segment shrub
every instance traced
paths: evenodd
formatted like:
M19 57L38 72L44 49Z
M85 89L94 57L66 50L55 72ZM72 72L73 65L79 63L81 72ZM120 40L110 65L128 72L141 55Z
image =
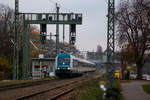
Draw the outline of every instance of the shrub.
M7 58L3 57L0 57L0 80L7 79L13 78L12 77L12 69L13 69L12 65Z
M120 86L118 81L115 81L113 86L111 86L113 87L106 90L106 96L105 94L106 100L122 100L122 96Z

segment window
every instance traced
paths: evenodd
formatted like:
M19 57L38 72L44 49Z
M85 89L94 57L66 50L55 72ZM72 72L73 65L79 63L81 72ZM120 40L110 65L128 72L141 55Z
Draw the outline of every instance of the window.
M40 71L40 66L39 65L35 65L34 67L34 71Z
M65 58L65 62L68 62L66 63L70 62L70 58Z

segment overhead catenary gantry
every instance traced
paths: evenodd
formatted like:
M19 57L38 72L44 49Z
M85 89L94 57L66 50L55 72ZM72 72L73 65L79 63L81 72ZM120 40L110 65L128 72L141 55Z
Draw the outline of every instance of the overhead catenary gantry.
M25 71L29 70L27 69L26 68L28 68L29 64L29 35L27 31L28 24L54 24L58 25L56 27L57 31L56 29L56 54L60 53L59 52L59 46L58 48L59 39L59 29L58 24L69 24L67 25L74 24L82 24L82 14L66 13L19 13L23 15L24 23L24 44L23 48L24 46L23 52L24 50L23 55L24 53L23 58L23 63L24 67L22 68L25 68L24 70L23 72L26 72L24 73L25 76L23 77L25 77L27 76L25 74L28 73Z
M29 24L55 24L56 26L56 54L60 53L59 52L59 45L58 47L59 41L59 24L66 25L70 25L71 29L75 27L72 27L72 25L78 25L82 24L82 14L80 13L59 13L59 8L60 7L56 6L57 10L56 13L19 13L19 0L15 0L15 5L17 9L15 15L16 20L15 23L15 39L14 37L15 44L18 46L14 46L14 75L14 79L18 79L16 78L18 74L16 73L19 71L17 71L19 64L19 50L19 45L18 26L17 26L19 23L19 16L23 16L24 27L23 42L23 74L23 79L26 79L27 77L27 72L29 71L30 63L30 59L29 61L30 56L29 51L29 31L28 33ZM68 41L74 41L74 42L69 42L73 44L75 43L75 39L74 35L72 35L72 30L70 30L70 40ZM17 47L18 49L16 49Z

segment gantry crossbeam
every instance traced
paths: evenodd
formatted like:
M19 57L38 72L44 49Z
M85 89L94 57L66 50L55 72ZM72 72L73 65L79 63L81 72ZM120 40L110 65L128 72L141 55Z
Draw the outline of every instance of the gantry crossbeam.
M60 14L54 13L19 13L22 14L25 18L25 23L30 24L82 24L82 14L78 13L80 14L76 13L58 13ZM57 15L59 19L58 21L57 19Z

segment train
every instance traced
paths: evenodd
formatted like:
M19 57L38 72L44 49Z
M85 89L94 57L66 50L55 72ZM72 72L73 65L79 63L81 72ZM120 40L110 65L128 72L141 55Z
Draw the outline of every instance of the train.
M76 57L68 53L59 53L56 58L55 61L56 61L55 64L56 62L55 71L56 76L61 77L70 77L75 76L82 75L87 72L92 72L96 70L95 65L96 64L92 62L78 57Z

